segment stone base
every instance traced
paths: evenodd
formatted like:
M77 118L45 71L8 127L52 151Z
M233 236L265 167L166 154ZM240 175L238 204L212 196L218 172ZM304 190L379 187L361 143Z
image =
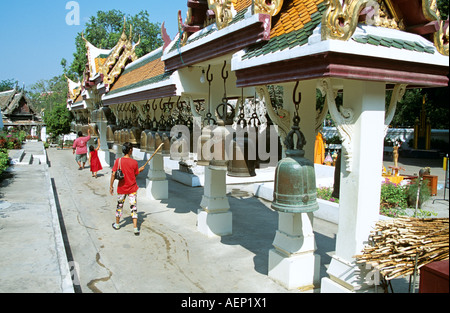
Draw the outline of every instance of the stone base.
M164 200L168 199L169 195L168 181L166 180L156 181L148 180L147 178L146 185L146 196L151 200Z
M172 179L183 184L188 186L195 187L203 186L204 184L204 175L200 176L190 173L183 172L179 170L172 170Z
M349 262L335 255L334 255L327 271L329 277L322 278L321 287L321 293L370 293L381 292L382 288L376 288L380 283L379 272L359 266L353 262Z
M115 154L112 153L108 150L98 150L98 155L101 162L101 164L103 168L110 167L112 168L114 166L115 158Z
M269 252L269 266L268 276L281 285L288 289L295 289L300 288L302 291L311 290L318 286L320 282L320 275L319 271L320 267L320 255L309 253L287 257L275 249L271 249Z
M209 237L221 236L232 235L232 212L228 211L226 212L214 213L210 213L203 210L199 209L197 219L197 228L199 232L208 236Z
M382 287L377 288L375 287L358 290L351 290L338 283L334 281L330 278L324 277L321 282L321 293L384 293L384 291Z

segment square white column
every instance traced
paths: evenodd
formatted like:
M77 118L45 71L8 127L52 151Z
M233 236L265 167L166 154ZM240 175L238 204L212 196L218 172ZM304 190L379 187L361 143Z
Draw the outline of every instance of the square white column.
M344 82L344 106L353 110L354 118L353 132L351 136L352 153L351 157L353 162L351 170L347 172L346 165L346 158L342 157L341 172L339 222L336 244L336 250L327 272L330 277L322 279L321 292L364 292L371 291L373 287L366 278L369 271L355 263L354 256L361 253L364 246L368 240L370 232L378 219L379 213L381 185L380 180L382 169L383 145L384 135L385 101L385 84L377 82L353 81L348 80Z
M146 195L149 199L154 200L163 200L168 199L169 194L168 187L168 182L164 168L164 158L161 153L157 153L150 162L149 165L150 167L147 175L146 184Z

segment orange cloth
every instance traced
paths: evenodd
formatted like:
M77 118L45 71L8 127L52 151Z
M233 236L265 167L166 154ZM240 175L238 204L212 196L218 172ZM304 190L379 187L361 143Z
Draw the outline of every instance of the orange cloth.
M325 157L325 150L323 138L322 134L319 132L316 137L315 144L314 163L319 164L323 164Z

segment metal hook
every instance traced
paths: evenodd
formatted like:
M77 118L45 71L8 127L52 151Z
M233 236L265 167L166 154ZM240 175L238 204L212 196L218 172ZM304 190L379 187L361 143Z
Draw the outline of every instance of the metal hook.
M299 81L297 81L297 82L294 89L293 94L293 101L296 106L300 105L301 101L301 92L298 92L298 100L296 100L296 96L298 87L299 85Z
M229 75L228 71L225 70L227 62L225 59L224 64L222 70L222 76L223 80L227 81L225 80L228 79Z
M209 76L210 72L211 65L208 65L208 69L206 74L206 78L209 83L211 83L213 79L213 75L211 72L211 76L210 74Z

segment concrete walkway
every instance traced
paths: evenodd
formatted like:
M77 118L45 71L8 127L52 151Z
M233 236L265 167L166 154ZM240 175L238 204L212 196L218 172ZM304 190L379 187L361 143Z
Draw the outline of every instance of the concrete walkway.
M0 292L40 292L51 293L74 292L62 236L50 177L42 143L30 143L24 145L25 149L18 151L11 151L10 156L15 165L11 166L0 181ZM45 162L41 164L41 158Z
M116 198L108 193L111 169L104 168L97 179L91 177L89 168L79 171L71 150L47 149L48 164L15 164L0 183L0 292L99 292L202 293L300 293L299 290L287 290L268 278L268 253L271 248L278 222L278 214L270 209L270 203L253 196L253 184L227 185L228 196L233 216L233 235L220 238L207 238L196 230L197 213L203 192L203 187L188 187L169 178L169 200L161 201L148 200L145 196L145 181L147 170L140 174L138 181L140 188L138 195L138 222L142 232L139 237L134 236L131 218L126 209L120 231L113 230L111 226L114 220ZM335 224L316 218L314 224L318 253L321 257L321 277L327 276L326 269L334 252L337 228ZM448 217L448 201L437 201L431 205L442 216ZM405 278L394 282L394 292L407 292L408 288ZM25 151L35 150L40 143L28 143L23 146ZM442 190L436 198L442 198Z

